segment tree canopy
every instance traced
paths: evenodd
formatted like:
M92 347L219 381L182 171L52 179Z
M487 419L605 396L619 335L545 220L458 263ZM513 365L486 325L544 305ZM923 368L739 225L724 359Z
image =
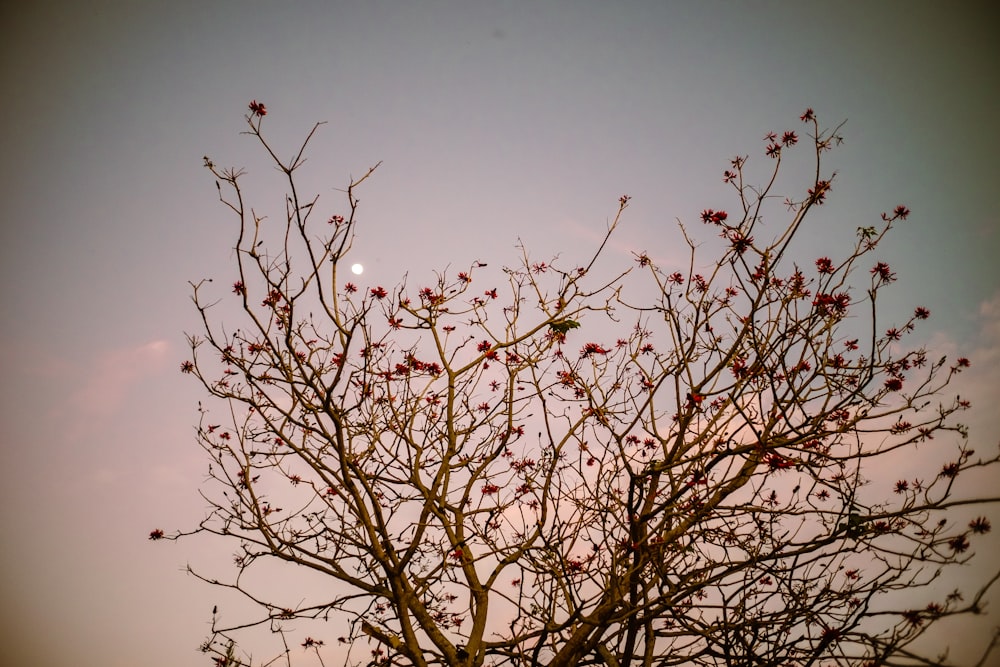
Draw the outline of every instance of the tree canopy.
M943 658L919 655L913 642L944 617L979 612L992 579L976 589L941 593L934 585L943 569L965 562L978 535L991 529L986 515L959 522L954 511L998 501L965 495L956 481L970 470L997 465L998 451L977 455L958 416L970 403L947 393L948 381L971 364L908 343L931 311L920 303L903 322L882 322L879 304L898 277L877 251L910 211L901 205L864 223L838 256L801 257L795 243L815 208L828 205L836 175L825 172L822 158L840 142L840 128L825 130L811 109L800 116L801 129L768 134L760 157L736 156L722 173L732 207L708 209L676 231L690 253L684 266L658 266L645 251L610 271L605 247L628 213L626 194L590 257L536 259L523 245L515 263L502 269L474 261L425 282L359 288L348 274L359 214L358 191L376 168L349 183L344 202L301 192L296 181L315 127L290 162L281 160L264 135L266 107L254 100L246 117L248 131L283 177L287 195L280 222L257 214L241 184L242 171L204 160L236 225L232 292L221 296L212 282L192 283L203 331L189 336L191 356L180 368L200 381L211 402L202 407L196 435L208 458L207 515L192 531L150 533L153 539L212 534L234 549L233 577L205 581L240 592L259 615L224 627L216 617L203 649L220 665L244 664L235 640L257 626L278 633L284 642L277 659L292 663L297 645L349 665L479 666L858 665L936 664ZM306 568L331 584L279 593L253 575L276 563ZM810 182L801 192L777 195L779 175L791 159ZM898 480L894 465L913 456L927 457L925 476Z

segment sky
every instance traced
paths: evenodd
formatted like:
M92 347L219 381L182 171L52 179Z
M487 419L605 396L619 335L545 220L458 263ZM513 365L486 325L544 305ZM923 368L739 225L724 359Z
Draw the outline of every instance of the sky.
M0 5L6 35L0 47L0 188L0 313L0 425L0 643L7 664L96 667L208 664L197 651L218 593L183 573L184 565L225 563L229 546L200 541L154 544L145 539L151 529L190 527L206 509L196 492L206 467L193 435L199 390L177 371L186 354L184 333L198 330L187 281L207 277L232 282L232 227L201 158L248 168L256 207L280 215L282 191L243 130L247 103L254 98L267 104L266 130L283 155L291 155L315 122L326 121L311 144L306 184L327 199L379 160L383 165L364 187L356 257L367 268L363 279L389 284L451 265L516 263L518 238L540 257L582 255L603 231L622 193L633 198L610 255L627 263L630 249L647 249L661 265L685 260L675 222L694 224L701 209L735 206L720 177L732 155L749 153L761 168L764 133L799 128L798 115L811 106L829 127L845 120L845 142L829 159L838 176L828 204L806 232L802 260L848 250L856 229L903 202L914 212L881 253L900 277L886 311L904 317L918 304L933 311L923 335L928 344L974 361L961 386L975 405L967 420L982 450L997 446L1000 348L1000 228L995 199L1000 173L996 119L1000 54L995 11L988 3L870 2L271 2L41 2ZM969 633L1000 624L999 594L988 618ZM979 560L995 566L996 551Z

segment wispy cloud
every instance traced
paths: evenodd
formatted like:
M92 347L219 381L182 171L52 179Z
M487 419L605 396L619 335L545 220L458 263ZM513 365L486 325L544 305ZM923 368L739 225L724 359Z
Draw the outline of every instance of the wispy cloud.
M169 342L162 340L156 340L140 345L109 350L100 355L85 367L77 369L78 378L82 374L78 387L71 395L68 402L72 423L71 432L77 433L97 426L117 414L136 385L145 377L161 372L166 366L170 349Z
M963 356L971 360L972 366L955 379L953 389L972 401L973 407L967 418L975 435L978 431L982 438L991 432L995 434L1000 430L1000 415L995 408L1000 398L1000 384L997 380L996 368L1000 361L1000 289L991 298L980 304L978 310L978 328L975 334L960 342L943 335L930 345L929 349L947 354L951 361Z

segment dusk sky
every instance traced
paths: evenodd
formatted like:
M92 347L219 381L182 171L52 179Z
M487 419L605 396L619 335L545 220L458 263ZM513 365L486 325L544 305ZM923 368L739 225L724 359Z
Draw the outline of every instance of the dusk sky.
M797 117L811 106L827 127L845 120L844 143L828 159L838 176L827 204L806 229L800 263L849 251L858 227L876 223L880 213L903 203L913 211L879 253L900 276L885 312L903 319L919 304L933 312L919 336L935 352L970 356L973 367L954 388L975 405L966 418L977 450L992 450L1000 437L1000 269L998 95L1000 51L993 3L861 2L175 2L3 2L0 205L2 397L0 401L0 662L12 665L106 667L208 665L198 648L219 593L183 573L184 565L225 566L231 546L207 540L151 544L149 530L193 527L206 509L197 492L207 465L193 435L201 391L178 367L187 356L185 333L199 329L187 281L208 277L231 284L234 221L220 203L203 155L222 165L246 166L256 210L281 217L283 190L251 139L240 134L250 99L266 103L265 130L282 155L291 155L316 121L326 121L310 147L304 182L326 201L378 160L384 163L363 189L355 259L367 267L360 283L385 284L482 259L493 267L516 263L518 238L541 258L560 253L568 261L592 249L624 193L633 198L607 260L627 266L631 250L646 250L663 267L687 261L676 221L701 234L699 211L738 205L720 176L735 154L750 155L749 169L763 177L770 165L762 154L767 131L806 130ZM999 590L985 620L954 629L952 655L969 657L967 640L1000 623ZM992 547L977 559L988 570L1000 560Z

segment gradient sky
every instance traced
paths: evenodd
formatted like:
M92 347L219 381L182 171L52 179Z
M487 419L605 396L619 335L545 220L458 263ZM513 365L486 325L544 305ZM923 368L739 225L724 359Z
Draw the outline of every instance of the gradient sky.
M363 280L394 284L406 271L418 278L450 263L514 263L519 236L537 256L583 256L625 192L634 198L609 256L626 263L629 249L647 249L663 267L683 259L676 219L693 225L701 209L735 207L720 174L735 153L766 169L761 138L768 130L801 129L796 118L809 105L831 126L846 118L845 143L829 159L838 176L829 201L807 231L802 263L847 250L857 228L902 202L914 211L881 254L900 276L887 310L902 317L921 304L933 311L923 340L947 352L963 351L975 364L961 388L979 407L968 417L978 447L992 449L998 438L996 366L1000 361L1000 240L997 117L1000 50L993 3L830 2L175 2L3 2L0 86L2 309L0 355L5 373L0 402L0 655L6 664L90 667L208 665L195 651L219 594L182 573L185 564L226 563L229 545L200 541L152 545L148 531L192 526L205 511L196 490L206 468L193 433L199 391L177 368L186 355L184 332L198 330L186 281L208 276L231 283L232 225L201 162L206 154L222 165L248 165L256 208L281 216L281 192L249 139L239 135L250 98L267 103L266 130L283 155L289 155L316 121L328 121L312 144L307 182L326 199L380 159L384 165L364 188L356 258L368 267ZM1000 624L1000 594L984 627ZM996 550L979 560L995 565Z

